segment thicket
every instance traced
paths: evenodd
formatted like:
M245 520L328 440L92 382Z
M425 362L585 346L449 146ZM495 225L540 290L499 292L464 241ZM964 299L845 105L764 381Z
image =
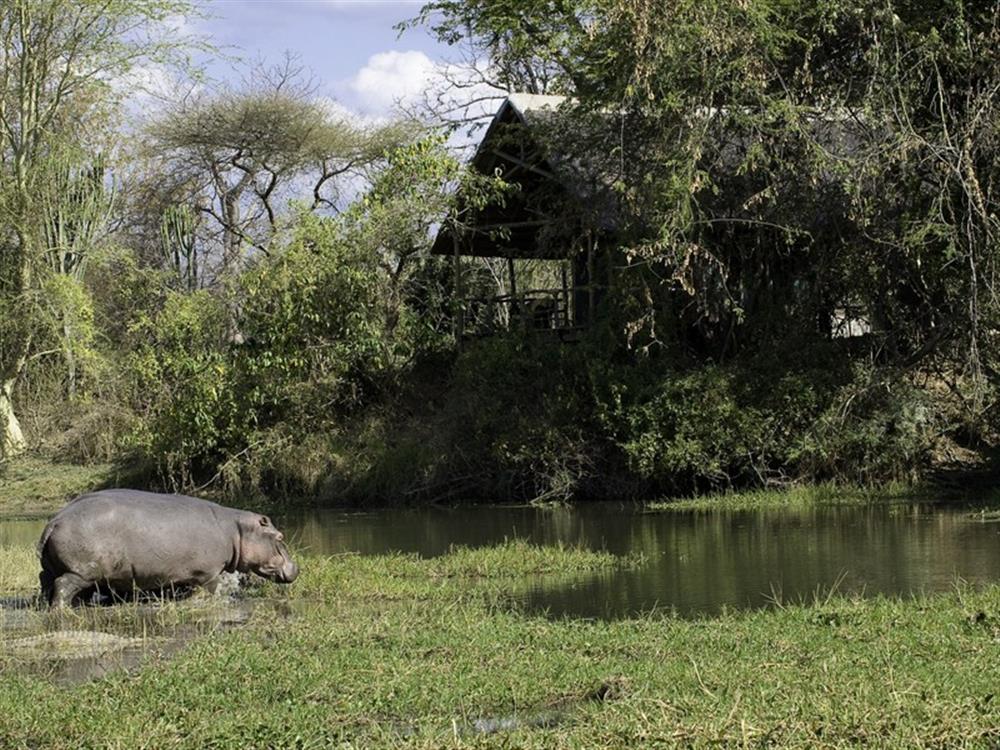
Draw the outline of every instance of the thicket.
M507 89L571 95L552 119L548 146L604 188L600 199L566 207L565 224L574 233L606 233L609 211L616 218L613 240L605 239L610 280L597 323L570 344L525 329L474 341L456 336L459 308L453 264L426 252L436 230L463 231L487 204L504 202L519 186L495 175L473 175L432 135L409 121L366 131L318 109L291 64L258 73L244 91L187 100L145 130L151 148L115 153L116 177L98 177L77 151L24 195L73 219L4 236L0 348L5 416L17 412L32 448L71 461L115 460L134 468L136 484L365 503L618 497L831 479L869 484L917 477L947 464L987 466L997 441L996 418L1000 320L995 287L1000 179L1000 4L949 0L919 5L882 0L662 2L430 2L422 17L441 38L491 58L493 82ZM37 254L28 279L9 269L26 251ZM466 279L491 292L489 270L467 267ZM28 204L0 201L5 217ZM861 335L837 335L846 321ZM27 53L14 46L3 65Z

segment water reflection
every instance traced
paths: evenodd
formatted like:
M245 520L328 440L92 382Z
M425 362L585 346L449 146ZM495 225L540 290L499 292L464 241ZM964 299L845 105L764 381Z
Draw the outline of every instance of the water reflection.
M539 587L526 595L523 602L529 610L547 610L554 616L619 617L660 609L675 610L682 615L713 614L724 608L763 607L776 596L795 602L835 588L842 593L912 593L947 590L960 578L975 583L1000 578L1000 524L973 521L965 512L914 505L818 508L800 511L645 513L633 507L600 505L571 509L485 508L396 512L350 515L325 512L300 513L284 520L303 545L320 552L354 551L369 554L399 550L430 556L442 554L453 544L480 546L519 536L538 544L569 543L623 554L641 552L648 561L641 569L615 572L556 588Z
M400 550L430 557L444 553L453 545L483 546L518 537L539 544L576 544L621 554L641 551L648 561L642 568L597 576L555 588L542 585L523 595L522 604L531 611L546 610L555 616L620 617L665 608L683 615L714 614L725 608L764 607L776 594L786 601L809 599L818 591L906 594L950 589L958 578L975 583L1000 579L1000 523L976 522L963 511L916 505L829 507L793 511L648 513L629 505L601 504L570 508L546 509L486 507L352 513L314 509L274 515L297 547L324 555L350 551L368 555ZM45 522L0 521L0 544L34 544Z

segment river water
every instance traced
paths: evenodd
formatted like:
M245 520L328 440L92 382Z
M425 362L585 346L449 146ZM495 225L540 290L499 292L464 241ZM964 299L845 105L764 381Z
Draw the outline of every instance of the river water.
M776 599L792 603L828 593L909 594L947 590L960 581L979 583L1000 580L1000 522L980 521L966 510L917 504L900 504L859 507L837 506L775 511L644 512L641 507L606 503L569 508L483 507L357 512L306 510L272 514L296 549L313 554L409 552L425 556L445 554L452 545L483 546L517 538L540 544L569 544L621 554L642 553L645 563L637 568L557 582L541 579L525 589L520 603L526 610L558 617L615 618L657 611L673 611L685 617L717 614L724 609L766 607ZM0 545L36 543L45 520L0 520Z

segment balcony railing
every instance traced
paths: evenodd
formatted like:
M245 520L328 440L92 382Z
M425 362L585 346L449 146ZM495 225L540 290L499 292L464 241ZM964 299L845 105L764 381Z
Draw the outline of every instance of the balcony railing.
M466 337L488 336L500 332L513 330L532 331L550 331L564 333L579 330L573 321L573 289L558 288L554 289L532 289L500 296L466 298L461 315L461 334Z

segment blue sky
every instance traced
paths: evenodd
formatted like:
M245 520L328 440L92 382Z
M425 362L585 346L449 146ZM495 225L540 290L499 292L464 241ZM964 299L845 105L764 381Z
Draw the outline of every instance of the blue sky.
M320 85L319 93L337 100L350 110L371 115L383 115L397 98L411 98L424 87L428 76L447 59L455 57L455 51L437 43L423 27L409 31L400 37L392 26L416 15L422 5L420 0L204 0L205 7L213 17L198 24L198 30L219 47L227 48L248 59L262 58L267 61L280 61L286 50L296 53ZM213 77L224 78L232 74L220 63L209 68Z

